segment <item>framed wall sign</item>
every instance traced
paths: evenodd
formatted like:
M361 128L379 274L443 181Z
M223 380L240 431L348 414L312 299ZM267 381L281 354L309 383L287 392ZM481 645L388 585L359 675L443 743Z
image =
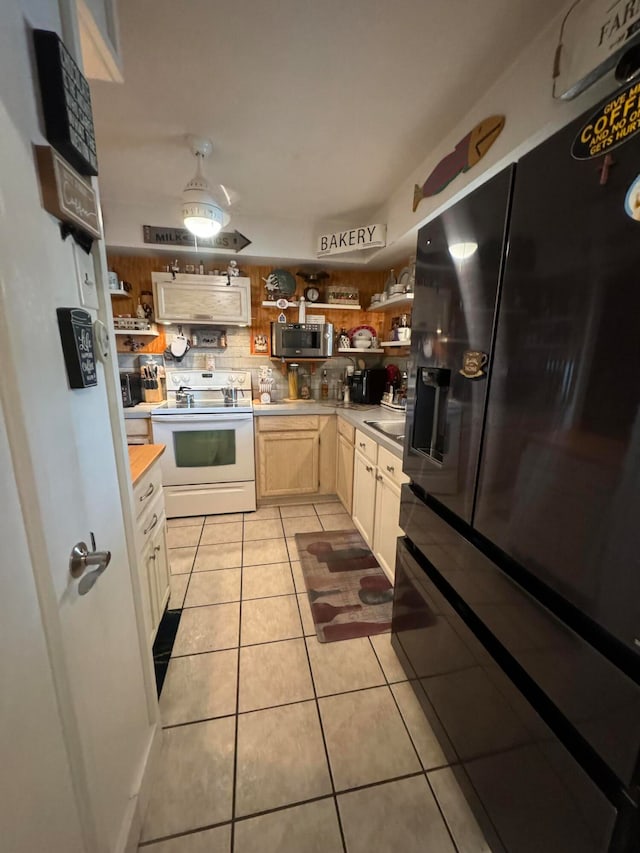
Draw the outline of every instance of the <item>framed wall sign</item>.
M59 329L63 350L69 385L73 389L97 386L97 378L96 363L94 351L92 322L90 314L86 310L75 308L57 308L57 314Z
M98 175L98 169L95 136L89 84L71 55L55 32L35 29L33 34L47 139L81 175Z
M48 146L35 146L36 155L44 208L63 222L79 227L93 237L100 238L99 215L96 195L90 183L79 175L58 153Z

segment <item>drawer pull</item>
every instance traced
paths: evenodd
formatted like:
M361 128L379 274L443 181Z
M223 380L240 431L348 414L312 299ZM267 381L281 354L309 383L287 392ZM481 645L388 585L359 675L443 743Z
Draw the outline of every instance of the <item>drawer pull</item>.
M386 468L388 472L393 473L394 473L396 467L387 465Z
M143 531L143 535L147 535L157 524L159 519L157 514L155 512L152 520L149 526Z
M374 470L373 469L372 466L367 465L366 467L366 471L370 473Z
M158 544L158 546L155 546L154 551L155 552L157 553L158 552L162 549L161 548Z
M153 494L155 487L152 481L149 486L146 492L141 496L140 495L139 501L142 502Z
M364 442L359 442L359 446L360 448L364 448L366 447L366 443Z
M149 555L148 560L147 562L154 561L156 560L156 556L158 556L154 553L153 553Z

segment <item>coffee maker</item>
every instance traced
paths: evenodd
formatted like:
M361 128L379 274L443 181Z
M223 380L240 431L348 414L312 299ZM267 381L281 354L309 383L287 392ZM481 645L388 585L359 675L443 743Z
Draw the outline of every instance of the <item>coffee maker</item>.
M368 368L364 369L356 369L349 378L349 383L351 390L351 402L356 403L377 404L381 401L387 380L387 374L385 368Z

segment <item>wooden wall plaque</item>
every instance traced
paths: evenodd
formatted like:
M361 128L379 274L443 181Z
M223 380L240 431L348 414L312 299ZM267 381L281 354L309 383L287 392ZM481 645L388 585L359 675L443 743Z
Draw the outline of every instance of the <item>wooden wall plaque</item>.
M96 239L102 237L99 225L99 213L96 195L90 183L79 175L54 149L48 146L35 146L35 150L40 180L44 208L62 221L79 227Z

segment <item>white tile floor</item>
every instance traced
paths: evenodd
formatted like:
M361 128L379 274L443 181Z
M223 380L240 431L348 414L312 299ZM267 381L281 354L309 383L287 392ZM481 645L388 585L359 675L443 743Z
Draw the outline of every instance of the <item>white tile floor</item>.
M422 712L407 675L385 635L327 644L317 642L295 544L295 532L352 528L351 520L337 503L263 508L254 513L170 520L171 609L184 608L160 701L164 743L144 824L140 849L148 853L392 853L491 853L460 792L441 745Z

